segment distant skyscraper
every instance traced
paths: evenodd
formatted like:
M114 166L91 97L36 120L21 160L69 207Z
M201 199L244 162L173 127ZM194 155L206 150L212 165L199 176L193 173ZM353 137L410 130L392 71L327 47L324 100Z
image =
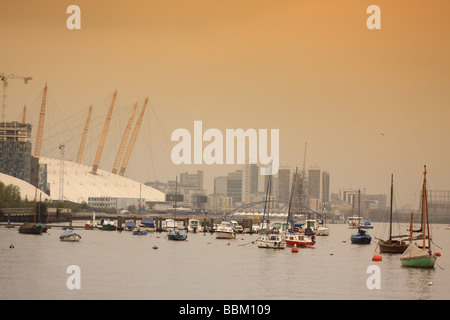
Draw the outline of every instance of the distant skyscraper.
M215 195L219 195L226 196L227 194L227 182L228 178L225 176L221 176L219 177L215 177L214 180L214 193Z
M226 195L232 198L233 202L234 203L243 201L242 200L242 183L243 185L242 178L242 170L238 170L235 172L229 173L227 177L227 191Z
M280 168L278 172L278 200L283 201L289 201L290 199L291 184L290 173L290 169L284 169Z
M191 174L187 172L185 173L181 173L180 176L180 185L183 186L197 188L199 189L203 189L203 171L199 170L198 170L196 174Z
M323 198L323 202L325 203L329 202L330 196L330 176L328 172L323 170L319 167L311 167L308 171L308 193L311 199L317 199L321 201Z
M257 194L258 190L258 165L256 164L245 164L243 168L242 185L242 202L247 202L249 195Z
M242 201L242 170L238 170L230 173L226 176L223 176L214 178L214 195L220 195L233 198L233 203L240 202Z

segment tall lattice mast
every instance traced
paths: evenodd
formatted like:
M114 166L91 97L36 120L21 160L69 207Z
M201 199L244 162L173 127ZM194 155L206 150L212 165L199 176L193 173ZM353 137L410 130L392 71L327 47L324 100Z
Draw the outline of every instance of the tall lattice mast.
M113 94L113 98L111 102L109 110L105 122L100 141L99 142L96 154L94 161L91 172L92 173L96 174L97 172L100 161L102 154L108 131L109 126L111 119L113 109L115 100L117 93L117 89Z
M93 106L91 105L89 109L89 111L88 116L86 121L84 130L80 146L77 158L76 163L80 164L81 163L84 152L85 145L88 131Z
M122 160L125 148L132 125L137 107L138 103L136 102L133 109L129 120L125 131L123 137L121 144L118 151L112 171L112 173L116 174L118 170L120 165L121 160Z
M131 156L131 153L134 147L135 142L139 131L142 120L146 107L148 100L148 98L146 98L142 109L139 115L136 125L134 129L124 157L121 168L119 173L122 177L128 165L129 160Z
M41 147L42 143L43 130L45 115L46 102L47 90L47 84L45 84L42 101L39 120L36 138L35 148L34 153L34 157L39 158L40 156Z

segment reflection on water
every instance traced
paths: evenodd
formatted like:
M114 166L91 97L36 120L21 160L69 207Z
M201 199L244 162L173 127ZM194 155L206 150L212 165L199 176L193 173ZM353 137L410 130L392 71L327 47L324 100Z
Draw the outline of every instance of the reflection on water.
M434 229L434 241L439 244L442 256L437 259L439 267L428 270L402 267L397 254L383 254L383 262L373 262L372 257L377 251L376 241L369 245L352 245L348 239L355 230L349 230L346 225L329 225L331 236L317 238L315 248L304 248L293 254L290 248L282 250L261 249L250 243L258 236L243 234L234 239L216 239L214 234L188 233L188 241L181 242L167 240L165 233L150 233L144 236L139 236L123 231L80 230L81 242L71 243L58 241L62 229L50 229L46 235L22 235L15 229L0 228L0 299L203 299L285 299L450 299L448 269L450 262L447 251L450 246L450 230ZM69 276L66 269L71 265L78 265L81 271L81 290L68 290L66 283ZM370 275L366 269L373 264L380 266L381 289L367 289L366 282ZM374 235L380 224L374 224L374 229L368 232ZM15 248L9 249L11 243Z
M432 299L432 289L433 281L436 269L428 269L410 268L401 266L406 271L407 286L408 290L417 292L417 299L425 300Z

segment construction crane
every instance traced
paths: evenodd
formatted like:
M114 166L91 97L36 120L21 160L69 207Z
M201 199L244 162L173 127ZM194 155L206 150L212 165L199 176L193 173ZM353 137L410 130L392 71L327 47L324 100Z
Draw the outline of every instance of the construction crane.
M32 77L28 76L27 77L19 76L14 75L16 74L11 74L1 73L0 76L0 80L3 81L3 85L2 108L2 122L5 122L6 116L6 101L7 95L8 79L20 79L24 80L24 84L27 84L29 80L32 80Z
M114 165L112 171L114 174L118 171L120 163L122 159L128 137L130 132L137 107L138 103L136 102L133 109L129 120L125 131L123 137L118 153L116 157Z
M111 102L109 110L105 122L100 141L99 142L91 173L96 174L98 169L99 164L103 150L107 135L109 126L111 119L113 109L115 100L117 93L117 89L113 94L113 98Z
M134 129L124 157L121 168L119 174L119 175L123 176L126 169L128 165L129 160L131 156L131 153L134 147L135 142L141 125L142 120L146 107L148 100L148 98L146 98L142 109L137 120L137 122Z
M36 140L34 153L34 157L39 158L40 156L41 146L42 142L43 130L45 114L46 103L47 89L47 84L45 84L42 101L39 120L37 132L36 136Z
M91 105L89 109L89 111L88 116L86 121L84 130L80 146L77 158L76 163L80 164L83 156L87 134L89 126L93 106Z

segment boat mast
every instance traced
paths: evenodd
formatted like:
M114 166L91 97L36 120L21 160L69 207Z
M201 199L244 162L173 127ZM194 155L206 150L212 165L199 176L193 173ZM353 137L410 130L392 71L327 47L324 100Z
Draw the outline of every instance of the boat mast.
M413 228L412 230L413 224L413 213L411 210L410 219L410 234L409 239L410 243L412 242L412 238Z
M174 220L175 218L176 213L177 201L177 177L176 175L176 179L175 192L175 198L174 213Z
M321 197L322 213L322 223L325 221L324 227L325 225L326 227L326 214L324 213L325 209L324 202L324 190L325 192L324 183L324 178L322 173L322 192ZM324 220L324 215L325 217L325 219Z
M393 174L391 174L391 191L390 208L390 223L389 236L389 240L392 240L392 216L393 198Z
M261 235L264 227L264 222L266 211L267 204L268 200L268 196L270 188L271 176L269 176L268 183L267 182L266 196L264 210L263 218L260 231L260 233Z
M358 191L358 231L360 228L360 188Z
M427 199L426 180L426 165L424 165L424 173L423 192L423 222L424 220L423 229L423 247L425 250L425 243L426 239L425 230L425 223L426 223L428 239L429 252L431 252L430 234L429 229L428 212Z
M296 172L295 172L293 181L292 185L290 198L288 212L287 222L289 225L289 221L291 224L291 228L293 228L294 224L294 217L295 213L294 212L291 217L291 211L292 202L296 189L296 181L298 173L297 174L298 169L296 166Z
M269 189L268 194L267 213L268 219L267 217L268 224L267 228L269 231L270 217L270 208L271 194L272 190L271 189L271 185L272 181L271 180L272 176L270 174L269 179Z

